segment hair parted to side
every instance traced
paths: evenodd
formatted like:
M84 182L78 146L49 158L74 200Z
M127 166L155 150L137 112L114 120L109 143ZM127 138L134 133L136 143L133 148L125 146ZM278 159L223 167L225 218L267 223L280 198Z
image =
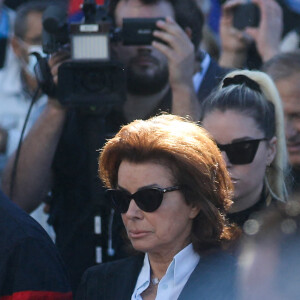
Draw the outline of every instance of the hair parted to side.
M118 172L120 164L123 160L138 163L151 161L165 166L170 169L174 177L174 184L183 186L182 192L187 204L200 207L200 212L193 222L191 238L195 250L199 253L221 246L237 237L236 228L228 224L225 215L232 202L233 187L220 151L207 132L197 124L177 116L164 114L145 120L137 120L121 128L114 138L110 139L102 149L99 159L99 175L107 188L117 188Z
M228 109L234 110L242 113L254 119L259 129L264 133L266 138L270 139L276 135L277 141L277 150L275 158L271 164L268 171L265 176L265 181L267 196L267 204L270 204L272 198L282 201L287 201L287 191L285 183L285 179L288 172L288 163L286 143L284 128L284 117L282 103L277 89L271 77L263 72L258 71L240 70L236 70L227 74L220 85L203 103L202 119L211 112L216 109L224 111ZM261 92L255 89L251 88L245 83L233 84L223 87L223 83L226 78L233 78L239 75L246 76L257 84Z

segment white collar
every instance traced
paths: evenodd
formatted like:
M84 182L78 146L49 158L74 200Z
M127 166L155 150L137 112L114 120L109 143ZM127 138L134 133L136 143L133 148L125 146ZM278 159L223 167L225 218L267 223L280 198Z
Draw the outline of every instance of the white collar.
M194 250L192 244L188 244L185 248L175 255L167 270L165 275L163 277L160 282L162 282L171 278L174 280L174 285L186 283L190 275L193 271L197 265L201 257ZM133 295L141 294L150 284L151 274L149 259L147 254L145 254L143 266L138 277Z

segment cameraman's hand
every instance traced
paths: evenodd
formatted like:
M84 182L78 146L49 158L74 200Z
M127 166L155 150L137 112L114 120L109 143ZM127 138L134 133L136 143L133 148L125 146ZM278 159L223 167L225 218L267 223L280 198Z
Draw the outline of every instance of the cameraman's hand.
M48 64L49 62L49 65L54 82L57 86L58 82L58 69L61 64L70 58L70 52L66 50L64 50L53 54L50 58ZM48 103L51 105L56 107L57 108L62 109L63 107L58 101L58 100L53 98L49 98Z
M166 44L155 41L153 41L152 45L167 57L168 61L169 81L172 92L172 113L178 115L185 116L189 115L193 120L199 121L201 108L194 89L193 80L193 76L196 69L195 54L195 49L187 33L191 33L188 27L185 32L171 17L167 17L165 21L159 21L155 24L162 30L156 30L153 32L154 36L164 41Z
M232 0L226 2L222 7L222 14L220 20L220 27L221 49L221 55L219 60L219 64L224 67L229 67L242 68L246 59L247 49L250 44L253 40L246 32L237 29L233 27L233 12L236 7L244 3L244 0Z
M58 81L58 69L61 64L70 58L70 52L65 50L53 54L50 58L49 61L49 65L53 79L56 85L57 85Z
M179 86L186 86L193 87L193 82L192 80L195 68L195 56L194 47L189 37L175 21L171 17L167 17L165 21L158 21L156 25L162 30L155 30L153 33L154 36L166 42L166 44L161 43L154 41L152 45L166 56L168 60L169 80L172 89L173 89Z
M266 61L278 53L283 29L283 21L282 10L279 4L274 0L252 0L253 3L257 4L260 10L261 20L258 28L246 28L246 33L250 35L254 39L256 43L257 49L264 62Z

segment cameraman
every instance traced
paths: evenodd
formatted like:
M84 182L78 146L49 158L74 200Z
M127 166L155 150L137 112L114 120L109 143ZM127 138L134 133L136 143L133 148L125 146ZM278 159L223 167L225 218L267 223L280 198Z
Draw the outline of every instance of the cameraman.
M114 108L105 118L82 110L64 107L55 99L49 99L45 109L24 141L18 164L17 174L12 199L29 213L46 198L48 191L52 192L49 221L53 224L56 234L56 243L70 271L73 289L76 289L83 271L90 266L100 262L120 258L125 254L121 235L122 227L119 216L114 215L104 197L103 190L97 176L97 149L102 147L106 139L114 135L121 126L137 118L148 118L161 110L184 116L189 114L194 120L198 120L200 113L200 106L195 91L200 95L207 95L222 76L222 71L206 54L201 64L197 61L194 49L197 49L200 41L203 18L193 1L172 0L149 1L133 0L111 1L110 11L119 27L123 18L134 17L166 17L166 21L159 21L154 35L164 41L166 44L155 42L150 46L131 46L115 45L114 50L118 60L124 64L127 72L127 89L126 100L123 106ZM68 53L61 52L54 55L50 60L51 70L57 82L57 70L62 61L68 58ZM3 187L8 194L10 187L14 156L7 165L3 180ZM193 74L196 74L196 89L193 80ZM174 20L178 20L179 25Z

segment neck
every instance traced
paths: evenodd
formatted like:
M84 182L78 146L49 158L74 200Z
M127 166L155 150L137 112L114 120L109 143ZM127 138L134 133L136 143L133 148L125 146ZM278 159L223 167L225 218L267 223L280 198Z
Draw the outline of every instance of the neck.
M169 88L169 85L166 85L161 91L155 94L151 95L142 96L140 95L135 95L128 93L127 96L126 102L124 103L123 110L124 115L127 121L130 122L136 119L142 119L149 115L158 105L166 94Z
M152 274L152 278L157 278L160 280L165 274L167 270L175 255L179 253L182 250L189 244L191 243L190 239L184 241L180 247L178 244L178 248L174 248L171 250L161 251L158 253L148 252L149 263L150 263Z
M260 199L263 188L263 182L261 186L261 187L257 189L253 190L253 192L237 199L234 199L234 202L229 211L229 213L235 213L243 211L251 207L257 203Z

